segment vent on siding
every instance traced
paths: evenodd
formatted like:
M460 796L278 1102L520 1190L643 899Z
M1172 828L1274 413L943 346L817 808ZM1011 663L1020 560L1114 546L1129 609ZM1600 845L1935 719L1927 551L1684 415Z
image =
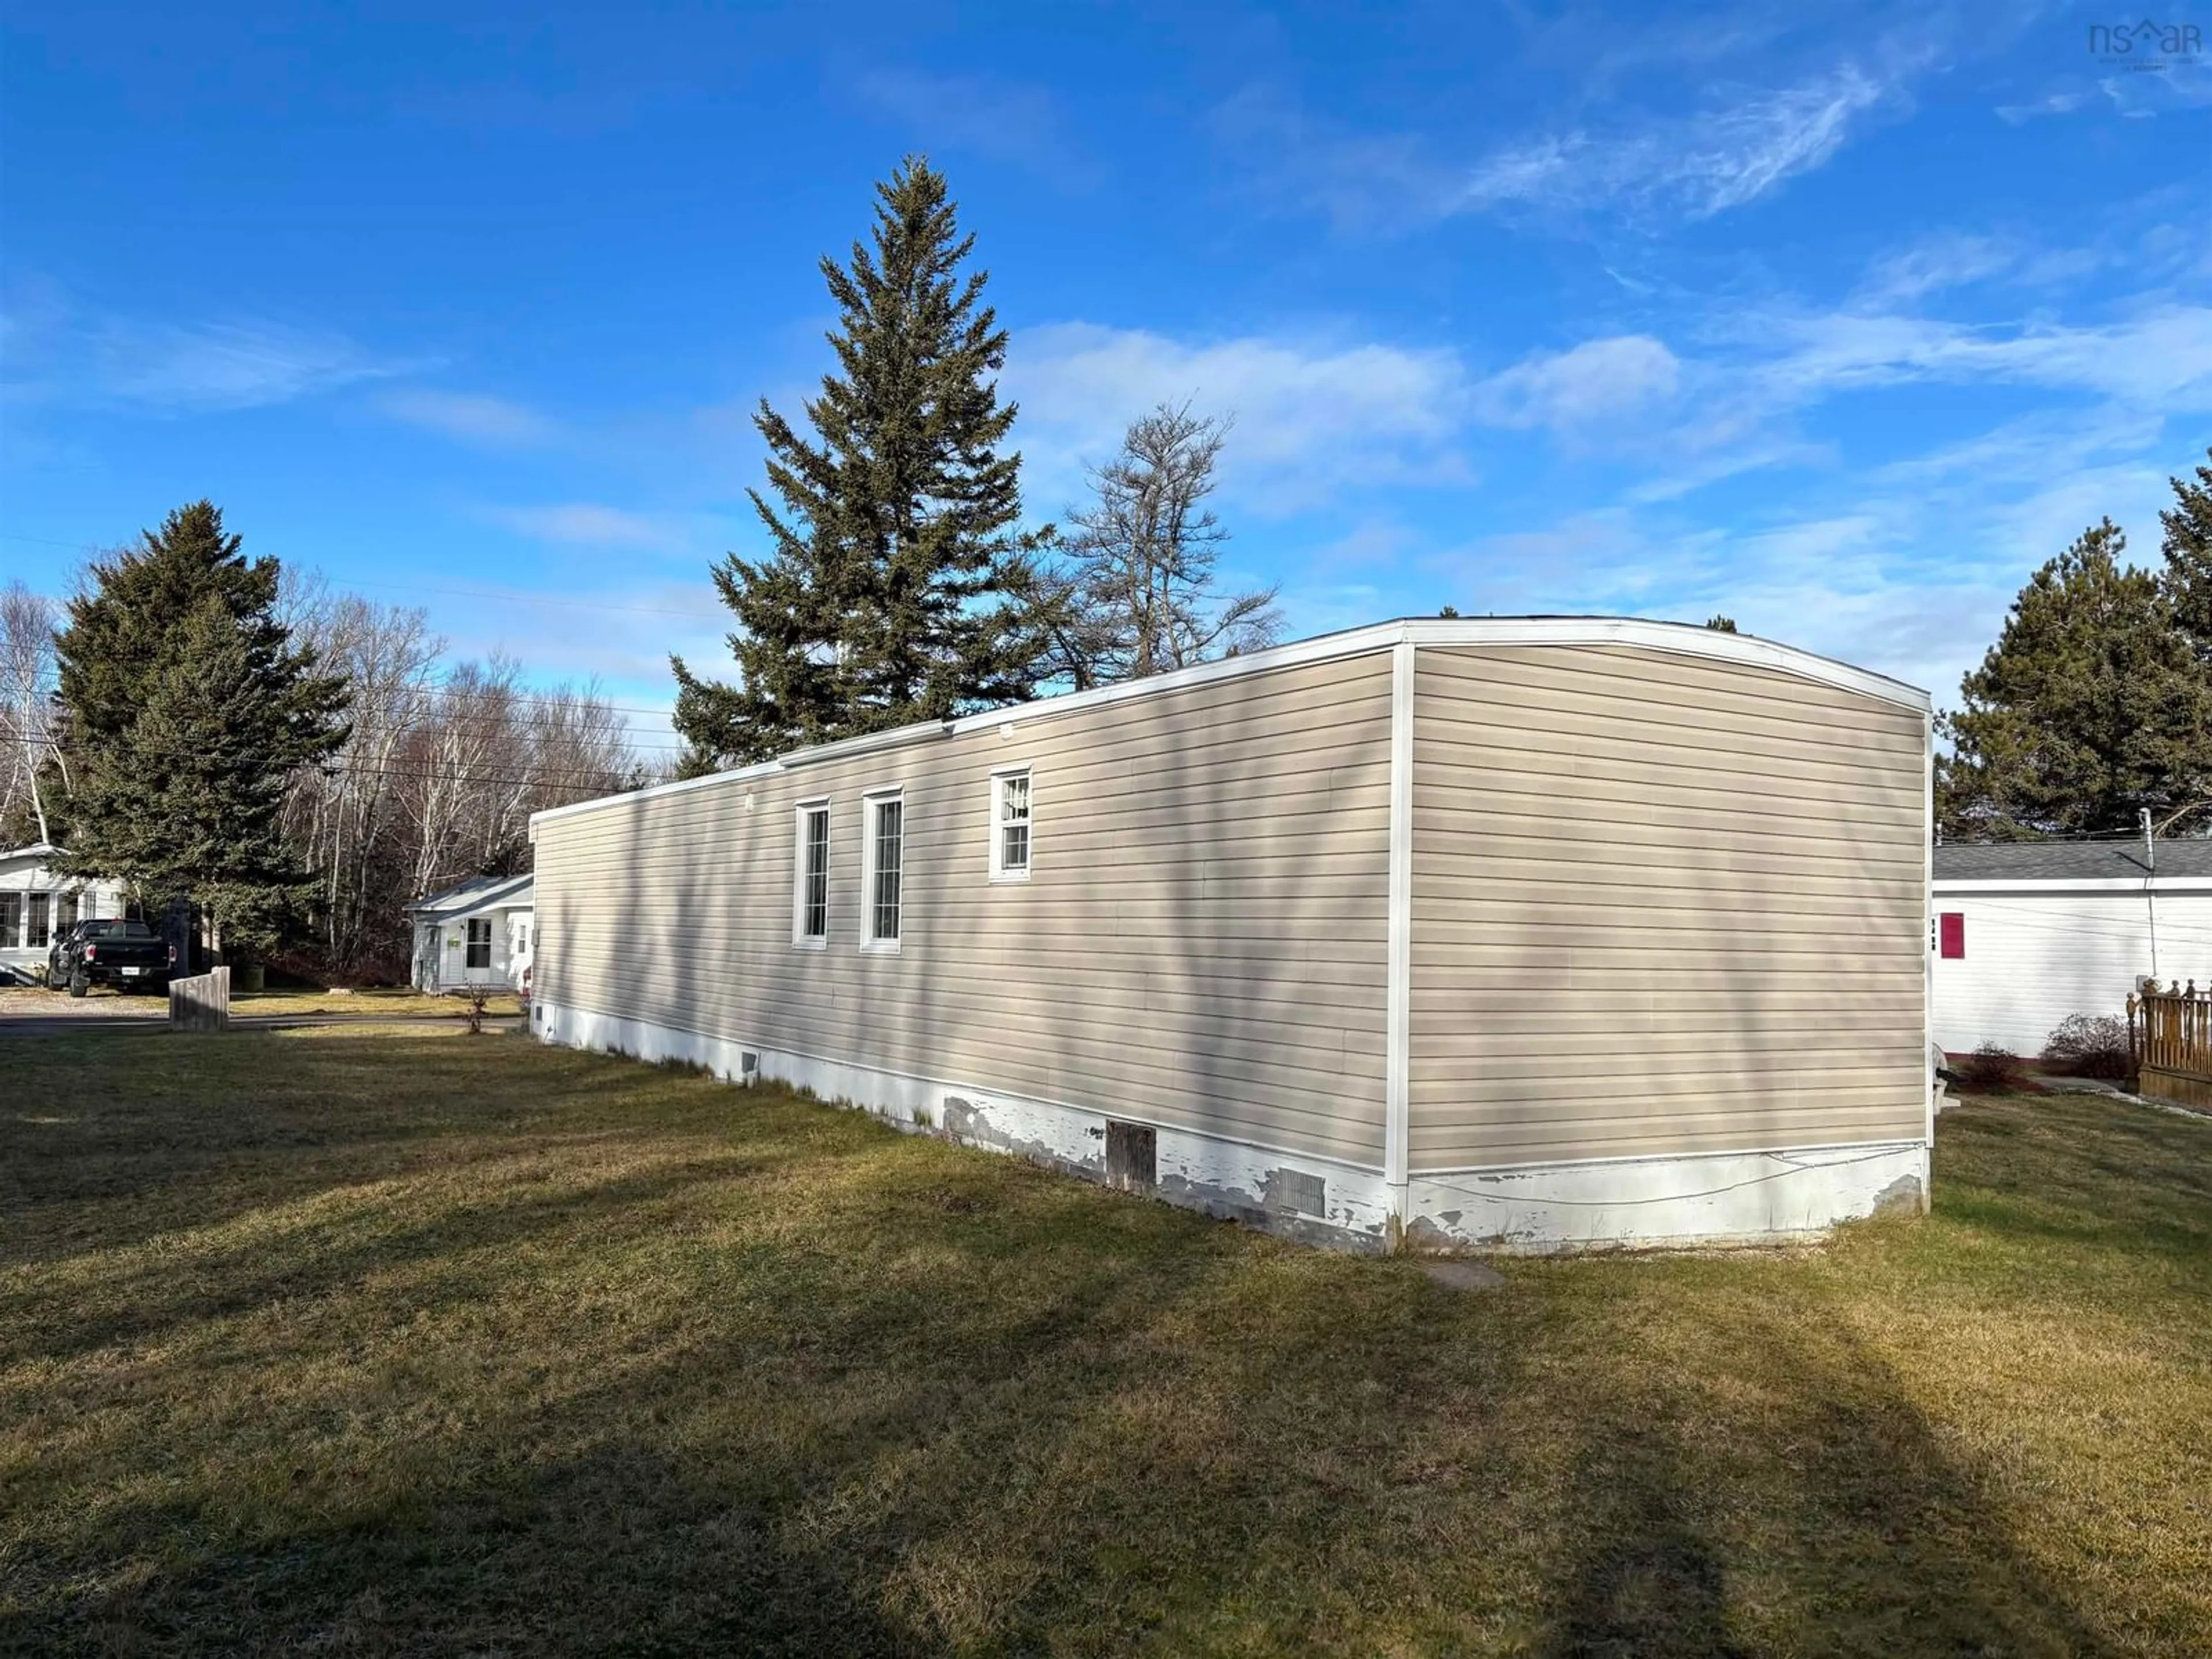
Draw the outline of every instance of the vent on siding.
M1106 1180L1109 1186L1126 1190L1148 1190L1156 1184L1157 1134L1154 1128L1109 1120L1106 1127Z
M1276 1206L1322 1218L1326 1216L1326 1184L1323 1176L1289 1169L1278 1169L1271 1173L1270 1194Z

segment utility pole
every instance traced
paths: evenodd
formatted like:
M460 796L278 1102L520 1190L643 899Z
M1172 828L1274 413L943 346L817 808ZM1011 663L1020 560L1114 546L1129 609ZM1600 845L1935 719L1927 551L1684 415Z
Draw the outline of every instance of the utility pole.
M2141 821L2146 851L2146 868L2145 891L2148 924L2151 979L2156 981L2159 973L2155 900L2155 843L2151 811L2147 806L2141 810Z

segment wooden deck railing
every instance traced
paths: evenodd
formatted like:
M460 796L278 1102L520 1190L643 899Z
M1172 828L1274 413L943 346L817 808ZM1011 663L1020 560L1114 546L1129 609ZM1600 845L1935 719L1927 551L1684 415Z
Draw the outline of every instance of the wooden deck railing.
M2195 1107L2212 1109L2212 988L2200 991L2192 980L2185 988L2176 983L2162 993L2151 982L2128 1000L2131 1055L2140 1091Z

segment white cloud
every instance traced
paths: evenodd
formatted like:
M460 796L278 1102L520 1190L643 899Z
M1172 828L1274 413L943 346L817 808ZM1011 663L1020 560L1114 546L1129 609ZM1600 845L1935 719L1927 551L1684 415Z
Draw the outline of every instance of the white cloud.
M1899 305L1934 293L1986 281L2015 269L2022 257L2021 247L2006 238L1945 232L1884 256L1875 262L1858 295L1859 304L1875 309Z
M89 401L137 405L163 413L218 412L286 404L347 386L402 374L416 365L378 357L343 335L264 322L228 322L191 326L154 325L112 320L83 337L79 389ZM64 346L64 359L79 356Z
M618 507L588 502L574 502L539 507L491 508L487 516L524 533L547 541L602 547L671 551L684 545L685 538L679 529L663 520Z
M1160 402L1190 400L1200 412L1234 416L1235 426L1222 463L1225 486L1261 492L1276 511L1308 504L1339 486L1464 479L1465 469L1453 446L1468 413L1468 380L1455 353L1373 343L1343 345L1254 336L1194 344L1145 331L1067 322L1026 331L1014 341L1005 379L1022 408L1022 442L1030 473L1030 495L1040 507L1080 487L1082 463L1103 461L1115 447L1126 423Z
M1601 418L1633 412L1670 397L1678 385L1680 364L1666 344L1647 334L1593 339L1561 353L1534 356L1485 381L1476 392L1476 404L1486 419L1503 426L1577 429Z
M490 396L417 388L391 391L377 399L377 408L394 418L472 443L502 448L530 447L550 442L560 431L555 421L526 406Z
M93 368L96 386L109 399L177 412L231 410L284 404L346 386L404 373L410 365L377 358L344 336L264 323L224 323L189 327L111 325L96 337Z
M1840 390L1922 382L2024 384L2095 393L2124 400L2200 409L2212 400L2212 307L2171 302L2150 307L2114 323L2085 325L2035 322L2020 325L1978 327L1916 317L1839 313L1769 319L1764 324L1782 349L1753 372L1759 380L1792 401L1805 401Z
M1853 65L1847 64L1818 79L1721 103L1688 117L1607 135L1578 131L1500 150L1477 165L1465 183L1465 205L1481 209L1515 202L1569 210L1625 204L1671 209L1695 220L1710 217L1756 200L1790 178L1821 167L1844 145L1855 122L1887 100L1893 89Z

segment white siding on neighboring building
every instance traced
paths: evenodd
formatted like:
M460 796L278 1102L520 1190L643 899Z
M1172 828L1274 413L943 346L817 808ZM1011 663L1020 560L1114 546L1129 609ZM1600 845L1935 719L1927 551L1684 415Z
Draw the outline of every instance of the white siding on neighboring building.
M2002 890L1963 890L1938 881L1933 898L1940 933L1933 951L1934 1035L1943 1049L1958 1054L1990 1042L2025 1056L2039 1054L2053 1029L2073 1013L2121 1016L2130 991L2153 969L2148 907L2143 893L2058 882L2026 883ZM2212 890L2176 890L2157 896L2157 970L2160 979L2212 983ZM1940 927L1945 915L1962 917L1964 956L1947 958L1941 952Z
M37 981L47 964L50 944L58 932L76 921L120 916L125 909L122 884L112 880L87 881L62 876L49 861L56 849L42 845L0 851L0 983Z

